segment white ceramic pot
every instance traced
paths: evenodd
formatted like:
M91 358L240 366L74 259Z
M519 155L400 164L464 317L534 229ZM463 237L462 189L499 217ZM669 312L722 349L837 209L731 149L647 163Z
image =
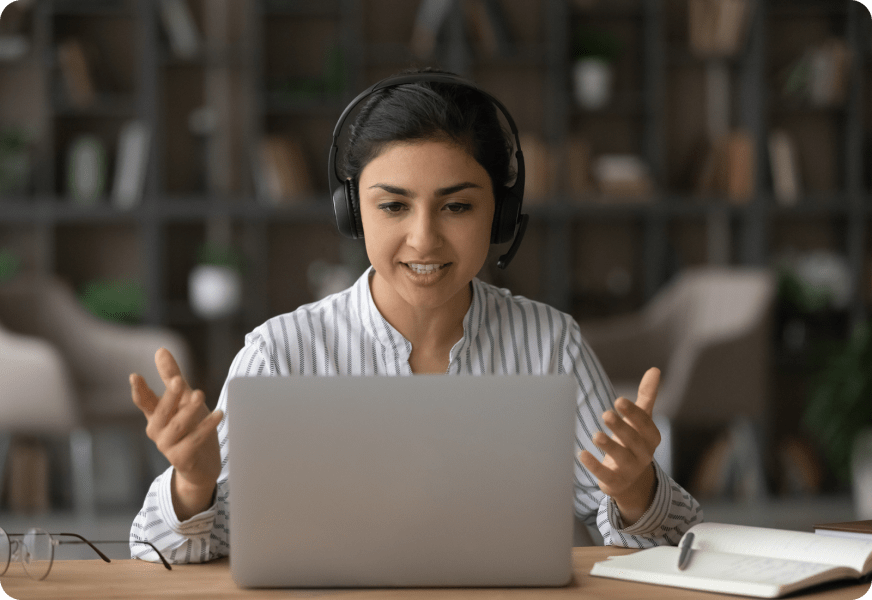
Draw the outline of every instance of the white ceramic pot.
M872 519L872 428L867 428L857 435L854 442L852 456L852 482L855 511L855 519L864 520Z
M229 316L238 310L241 304L242 290L242 280L239 272L229 267L213 265L199 265L191 271L189 278L189 301L192 309L197 316L207 320L217 319Z
M611 99L613 72L611 64L601 58L583 58L575 62L573 69L574 97L579 107L589 110L596 110L605 107Z

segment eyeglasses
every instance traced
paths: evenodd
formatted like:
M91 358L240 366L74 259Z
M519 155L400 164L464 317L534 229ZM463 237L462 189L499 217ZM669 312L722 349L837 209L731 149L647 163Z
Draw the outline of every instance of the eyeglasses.
M94 543L136 543L149 545L159 557L166 569L171 570L171 567L160 552L148 541L102 541L92 542L77 534L69 533L61 533L51 534L39 528L31 528L25 534L7 533L0 527L0 577L6 572L11 561L21 561L28 576L36 580L42 580L47 577L52 567L55 547L61 544L88 544L99 556L105 562L111 562L109 558L96 547ZM78 538L77 540L58 540L53 536L67 536Z

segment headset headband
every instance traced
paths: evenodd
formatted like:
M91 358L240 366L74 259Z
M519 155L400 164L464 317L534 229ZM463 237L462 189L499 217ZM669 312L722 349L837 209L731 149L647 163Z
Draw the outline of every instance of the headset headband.
M328 163L328 179L331 183L330 188L331 196L335 189L334 181L340 185L344 182L336 172L335 166L338 149L338 139L345 121L357 105L367 97L380 90L401 85L423 82L441 83L458 85L475 90L494 104L504 116L514 137L516 146L516 160L518 164L518 178L511 188L513 189L520 183L522 192L524 169L518 130L513 119L508 111L500 101L471 82L453 75L442 73L417 73L388 77L374 84L354 98L341 114L334 129Z

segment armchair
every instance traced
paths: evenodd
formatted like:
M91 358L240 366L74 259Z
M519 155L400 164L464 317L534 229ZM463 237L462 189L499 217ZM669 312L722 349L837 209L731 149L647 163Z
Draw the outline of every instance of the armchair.
M668 473L673 471L672 436L675 427L709 429L726 426L739 417L765 425L768 409L771 311L775 292L775 276L765 269L706 267L689 269L681 273L637 313L593 322L580 323L582 334L594 350L612 381L617 395L634 399L643 372L654 365L662 370L661 383L655 409L655 419L664 434L658 461Z
M154 353L161 346L168 348L177 359L184 372L190 372L190 354L186 343L178 334L162 328L119 325L100 320L82 308L71 289L58 278L24 274L0 286L0 395L0 469L5 463L12 433L69 434L71 443L73 497L77 510L92 511L95 503L91 429L100 425L134 424L144 432L144 424L140 410L131 402L128 379L129 372L139 372L153 385L160 382L154 362Z

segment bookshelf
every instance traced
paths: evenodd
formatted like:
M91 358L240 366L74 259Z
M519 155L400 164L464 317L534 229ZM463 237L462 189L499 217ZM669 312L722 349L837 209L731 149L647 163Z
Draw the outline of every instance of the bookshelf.
M138 278L148 292L145 322L176 328L191 341L200 370L193 378L214 403L230 362L247 332L270 316L312 300L306 269L315 258L336 263L361 254L362 246L340 238L334 227L323 172L333 124L346 103L371 82L412 64L435 64L469 76L505 102L521 128L554 151L554 169L540 197L527 196L531 225L521 251L505 273L488 265L482 277L586 319L626 312L642 307L680 268L702 264L766 265L785 249L834 249L846 257L854 288L840 328L867 318L872 307L872 73L872 24L863 6L850 0L755 0L746 40L736 54L720 60L701 58L688 49L688 0L498 0L513 43L507 52L492 52L470 38L470 18L460 9L449 13L432 58L418 59L410 48L419 4L386 0L184 0L199 40L194 51L180 54L157 0L36 0L17 32L29 41L25 56L0 62L0 130L24 122L35 132L29 148L31 171L24 189L0 194L0 246L21 256L24 269L56 273L77 288L96 278ZM133 209L120 210L110 201L111 185L94 207L76 206L65 179L69 147L80 134L93 134L106 146L111 183L120 128L132 118L144 122L152 133L142 199ZM726 122L747 131L757 156L748 200L734 203L719 192L700 193L695 184L710 116L706 111L706 86L712 76L727 84ZM246 255L245 300L239 314L212 323L199 319L187 305L187 276L204 241L235 244ZM853 55L845 101L819 109L789 104L780 97L780 72L809 45L834 36L844 41ZM585 138L593 154L633 153L647 164L655 189L646 200L620 201L574 188L560 152L575 137ZM581 109L573 99L571 50L575 30L582 26L609 31L621 41L622 52L615 65L614 98L604 109ZM281 135L297 144L310 186L294 200L267 198L258 179L263 137ZM803 192L793 206L781 205L774 196L767 147L771 131L782 128L795 138L803 174ZM68 39L87 40L95 70L95 100L85 106L71 102L57 48ZM781 399L775 405L795 411L795 400Z

